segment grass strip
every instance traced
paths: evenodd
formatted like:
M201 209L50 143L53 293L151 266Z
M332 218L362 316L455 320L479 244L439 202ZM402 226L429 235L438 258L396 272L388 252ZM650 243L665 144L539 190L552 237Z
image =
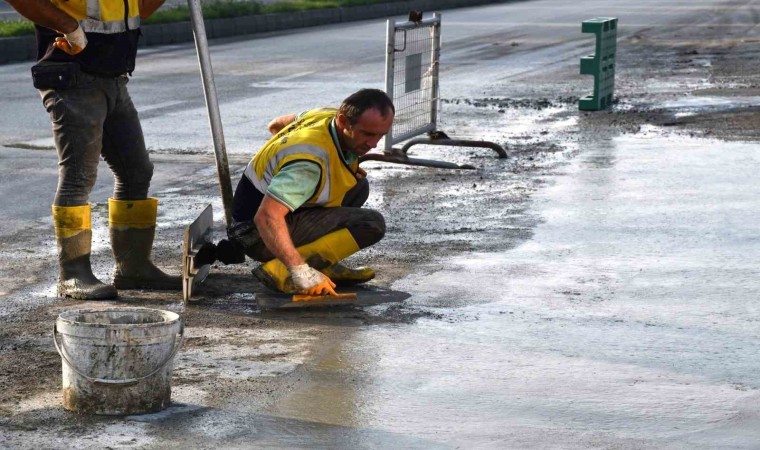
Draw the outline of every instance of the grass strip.
M9 37L34 34L34 27L33 23L25 20L0 20L0 37Z
M294 12L342 7L387 3L401 0L296 0L282 1L270 4L261 4L254 1L220 0L201 4L204 19L228 18L251 15ZM142 22L146 24L161 24L187 21L191 19L188 5L179 5L169 8L163 8L158 10L148 19ZM34 34L34 24L26 20L0 20L0 37L9 37Z

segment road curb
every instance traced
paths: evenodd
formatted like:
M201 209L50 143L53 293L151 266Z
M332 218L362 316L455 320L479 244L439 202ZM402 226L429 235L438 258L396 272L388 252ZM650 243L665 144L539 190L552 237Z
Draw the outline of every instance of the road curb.
M527 0L410 0L361 6L316 10L299 12L271 14L205 20L205 26L208 39L223 38L331 24L390 17L405 14L412 10L432 11L489 4L507 3ZM190 21L165 24L142 25L143 35L140 42L140 47L165 45L194 41ZM33 35L6 38L0 38L0 64L32 60L36 59L36 43Z

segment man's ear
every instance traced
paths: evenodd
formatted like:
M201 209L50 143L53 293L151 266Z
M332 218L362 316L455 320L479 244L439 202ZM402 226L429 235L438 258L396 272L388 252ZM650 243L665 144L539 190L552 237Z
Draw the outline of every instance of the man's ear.
M336 123L339 129L343 130L344 129L350 128L350 123L347 117L343 114L339 112L338 113L336 117Z

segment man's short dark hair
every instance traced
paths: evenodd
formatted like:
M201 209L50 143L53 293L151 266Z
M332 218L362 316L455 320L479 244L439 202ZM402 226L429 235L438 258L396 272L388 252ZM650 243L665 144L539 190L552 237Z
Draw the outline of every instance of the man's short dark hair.
M342 103L339 110L349 121L351 125L356 124L363 113L369 109L377 109L381 114L383 118L390 114L395 114L395 108L392 101L384 91L376 89L362 89L348 96Z

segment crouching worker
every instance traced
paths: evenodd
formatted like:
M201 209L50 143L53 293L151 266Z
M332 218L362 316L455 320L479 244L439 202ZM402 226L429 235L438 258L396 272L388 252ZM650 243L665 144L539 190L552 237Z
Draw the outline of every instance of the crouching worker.
M222 240L216 248L216 257L225 262L228 254L242 248L246 255L263 263L252 272L266 286L279 292L317 295L334 294L336 284L349 285L369 281L376 275L372 269L364 267L351 269L341 264L341 260L379 241L385 234L385 219L377 211L361 208L370 193L365 171L358 167L358 158L374 148L391 127L395 112L392 102L382 90L363 89L347 97L338 109L324 108L278 117L268 127L273 136L260 150L247 166L234 194L232 217L234 222L228 230L229 240Z

